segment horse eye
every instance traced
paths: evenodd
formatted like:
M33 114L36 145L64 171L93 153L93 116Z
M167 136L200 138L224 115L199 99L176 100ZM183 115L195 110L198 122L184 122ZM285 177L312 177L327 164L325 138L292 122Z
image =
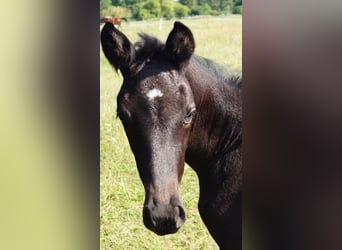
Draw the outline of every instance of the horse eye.
M197 108L192 108L194 109L190 109L192 110L185 116L183 121L185 125L186 123L186 125L190 123L191 123L194 113L195 115L196 109Z

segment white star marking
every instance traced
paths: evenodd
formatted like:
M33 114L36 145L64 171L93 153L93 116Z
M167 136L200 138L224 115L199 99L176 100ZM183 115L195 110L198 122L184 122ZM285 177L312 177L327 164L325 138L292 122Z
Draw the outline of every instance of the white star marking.
M147 92L146 96L152 101L153 100L157 97L162 97L163 95L163 93L158 89L154 88Z

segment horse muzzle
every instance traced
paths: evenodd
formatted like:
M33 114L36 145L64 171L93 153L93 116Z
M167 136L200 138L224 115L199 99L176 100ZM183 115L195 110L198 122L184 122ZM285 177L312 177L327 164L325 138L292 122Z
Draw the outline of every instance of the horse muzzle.
M163 235L176 233L179 229L184 223L186 218L185 211L181 203L178 198L176 203L174 198L168 203L160 203L156 201L153 197L149 202L145 203L143 210L143 221L145 226L150 230L159 235Z

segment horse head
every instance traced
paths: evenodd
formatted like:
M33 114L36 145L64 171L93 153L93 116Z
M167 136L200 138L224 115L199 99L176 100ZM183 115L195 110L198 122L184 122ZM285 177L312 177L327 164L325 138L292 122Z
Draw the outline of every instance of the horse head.
M193 36L190 30L179 22L175 22L173 29L170 33L165 44L154 38L146 35L141 35L142 41L134 46L125 35L118 30L110 23L106 24L101 33L101 41L104 54L116 70L120 70L123 76L123 82L117 98L117 114L123 125L136 161L137 168L145 190L145 200L143 210L143 220L146 227L159 235L174 233L183 225L186 217L180 194L180 184L184 169L185 154L187 147L196 109L193 93L185 74L185 70L194 51L195 45Z

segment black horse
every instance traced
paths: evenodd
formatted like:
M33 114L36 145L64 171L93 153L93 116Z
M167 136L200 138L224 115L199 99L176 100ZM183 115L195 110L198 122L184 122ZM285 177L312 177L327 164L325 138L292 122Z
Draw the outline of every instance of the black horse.
M134 155L139 173L145 189L145 200L143 210L143 220L146 227L159 235L175 233L185 221L185 213L179 192L179 188L184 169L184 162L188 163L197 173L200 185L200 195L198 207L201 216L210 233L221 249L241 249L241 205L242 161L241 157L242 129L241 77L224 73L224 70L209 60L194 55L195 43L191 31L180 22L176 22L165 43L145 34L140 35L141 41L134 45L110 23L106 23L101 33L101 41L104 54L116 70L120 70L124 79L117 100L117 115L121 120Z

